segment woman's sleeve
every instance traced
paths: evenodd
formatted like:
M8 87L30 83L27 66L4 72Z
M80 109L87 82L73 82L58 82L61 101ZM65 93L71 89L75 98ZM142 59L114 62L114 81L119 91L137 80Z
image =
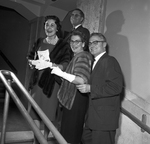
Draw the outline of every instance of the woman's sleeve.
M31 59L32 60L36 59L36 51L41 39L38 39L33 45L31 50L27 55L27 59Z
M78 57L78 58L75 64L73 74L82 78L83 78L83 79L85 83L89 83L91 72L91 67L92 59L89 57L86 56L82 57Z

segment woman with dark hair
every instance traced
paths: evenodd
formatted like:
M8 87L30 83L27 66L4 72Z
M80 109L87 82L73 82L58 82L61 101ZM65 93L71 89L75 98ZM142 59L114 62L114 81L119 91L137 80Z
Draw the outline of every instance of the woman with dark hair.
M72 144L76 144L80 143L83 129L84 119L85 121L85 116L88 106L88 98L89 100L88 94L83 94L78 91L76 87L76 85L81 84L88 84L89 82L91 70L91 66L93 59L93 58L89 52L85 51L84 52L85 40L84 36L81 32L77 31L75 31L71 34L70 41L70 45L71 49L74 54L74 56L70 62L66 70L66 72L63 72L60 68L56 67L53 67L52 73L59 76L63 78L63 80L57 96L61 105L62 105L63 109L62 119L61 124L61 129L60 131L62 135L66 140L67 142Z
M56 34L58 38L59 38L63 37L62 36L61 37L62 33L61 27L63 26L61 26L59 18L56 16L46 16L45 18L44 27L46 23L49 19L51 19L55 20L55 24L57 25L57 29Z
M46 67L43 70L43 66L41 62L47 62L48 65L56 66L60 68L61 70L65 70L70 60L70 48L67 42L64 42L63 39L59 38L59 32L61 31L61 27L59 18L55 16L47 16L45 17L44 28L46 36L45 38L39 38L35 43L32 50L31 51L28 56L29 65L33 68L33 72L30 83L29 84L29 89L31 92L31 94L36 102L47 116L52 122L55 122L56 115L56 111L58 106L57 93L59 89L59 84L61 83L61 79L55 75L51 74L51 69ZM40 117L38 115L33 108L31 108L30 113L32 117L35 121L38 127L40 127L41 121ZM49 132L48 128L45 125L44 130L44 135L46 139L47 139ZM37 139L35 137L34 143L38 143Z

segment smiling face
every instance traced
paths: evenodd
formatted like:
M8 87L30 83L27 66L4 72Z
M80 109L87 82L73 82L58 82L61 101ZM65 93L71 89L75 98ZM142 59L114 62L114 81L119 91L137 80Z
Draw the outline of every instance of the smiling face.
M45 22L45 26L44 29L45 27L45 32L48 37L50 37L56 35L57 30L57 26L55 22L55 20L51 19L50 19Z
M83 48L85 44L86 43L82 42L81 37L78 35L72 35L70 40L70 44L71 48L74 53L75 54L76 54L83 51Z
M97 35L92 35L94 36L90 37L89 42L89 50L91 54L95 57L100 54L104 52L106 50L105 46L106 48L106 43L103 38L101 38Z
M80 11L76 10L74 10L71 15L70 20L70 21L74 27L82 23L83 19L83 17L81 15Z

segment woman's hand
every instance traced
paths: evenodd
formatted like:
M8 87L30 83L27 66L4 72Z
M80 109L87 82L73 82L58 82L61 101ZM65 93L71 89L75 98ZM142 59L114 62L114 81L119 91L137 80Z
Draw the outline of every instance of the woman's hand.
M39 70L40 70L48 68L52 68L52 62L43 60L39 60L36 64L35 62L35 68Z
M28 59L28 63L30 68L33 69L34 67L34 65L32 65L32 60Z

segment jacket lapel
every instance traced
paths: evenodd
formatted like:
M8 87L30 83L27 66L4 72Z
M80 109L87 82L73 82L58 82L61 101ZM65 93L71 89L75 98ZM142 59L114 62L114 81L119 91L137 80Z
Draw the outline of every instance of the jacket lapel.
M91 78L92 80L92 78L95 74L97 70L99 67L99 66L105 57L107 57L108 54L106 52L103 56L102 54L102 57L99 59L94 68L92 71Z

